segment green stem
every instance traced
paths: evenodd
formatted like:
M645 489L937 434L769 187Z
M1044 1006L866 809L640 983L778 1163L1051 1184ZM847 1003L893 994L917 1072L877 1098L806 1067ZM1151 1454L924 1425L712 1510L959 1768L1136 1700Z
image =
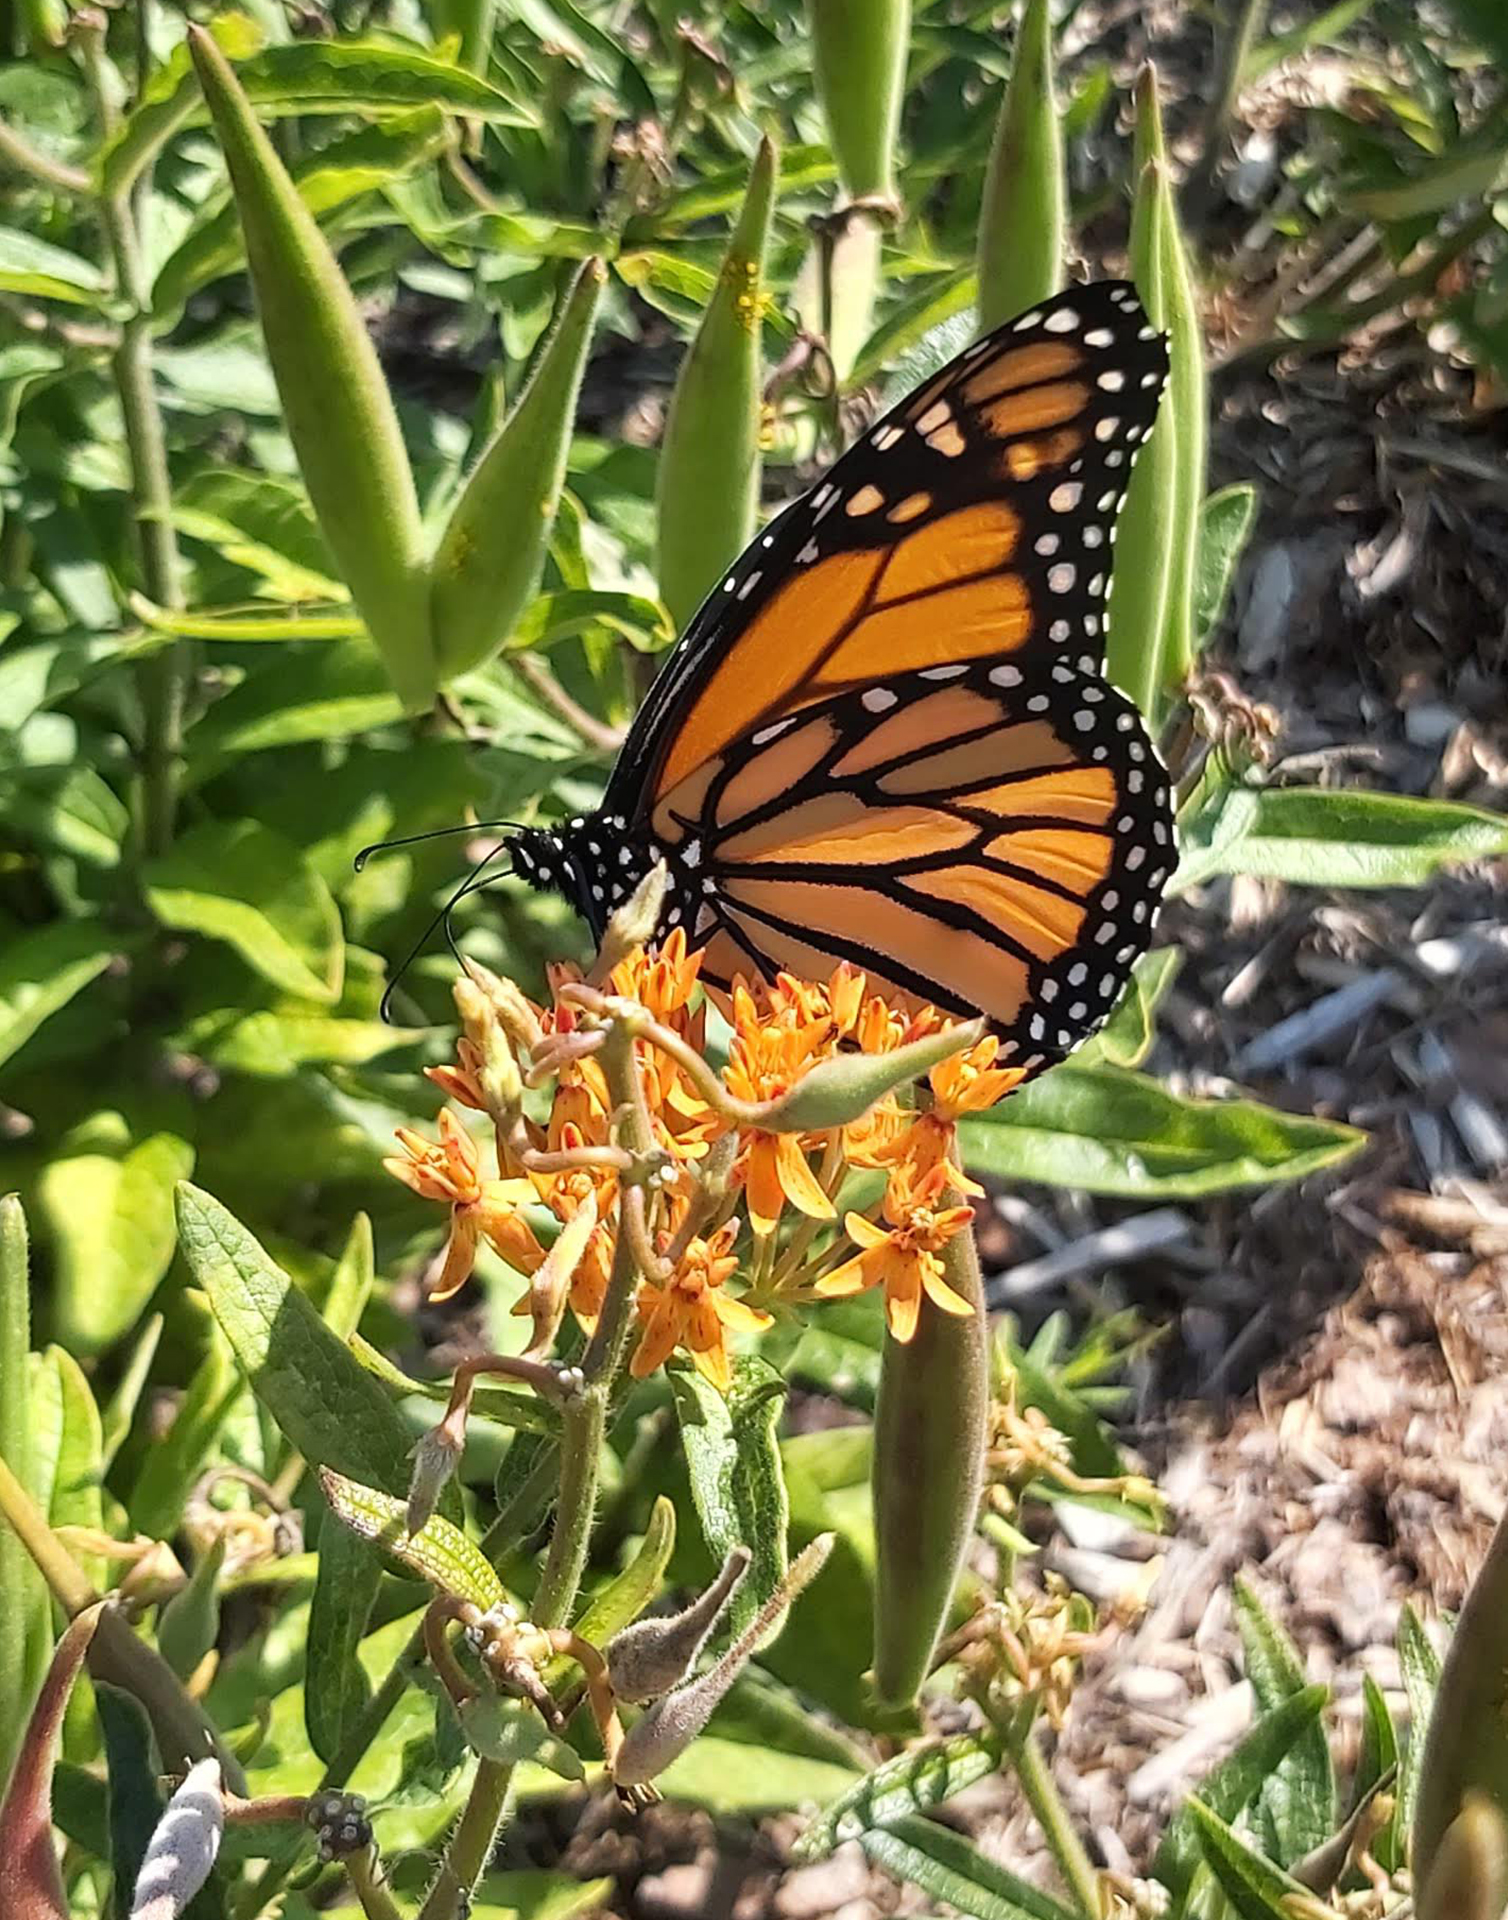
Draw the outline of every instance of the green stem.
M1030 1727L1011 1747L1011 1757L1018 1779L1067 1886L1085 1920L1099 1920L1101 1905L1098 1881L1092 1864L1079 1838Z
M105 195L99 209L115 268L118 290L130 310L111 364L122 413L131 477L132 507L144 589L151 600L171 611L183 606L178 544L171 518L172 498L164 428L152 368L151 282L141 243L137 213L150 189L149 175L141 176L135 206L128 192ZM160 852L171 842L179 781L185 671L183 648L178 644L165 647L139 664L136 677L141 708L139 842L146 855ZM98 33L82 36L85 61L101 126L107 126L110 116Z
M31 145L21 133L4 120L0 118L0 158L47 185L72 194L88 193L92 183L88 173L57 160Z
M483 1759L479 1764L468 1801L455 1830L436 1879L420 1911L418 1920L453 1920L464 1908L488 1861L510 1798L512 1765Z
M7 1522L23 1544L59 1604L71 1618L100 1598L89 1580L57 1538L46 1519L4 1459L0 1457L0 1518Z
M367 1920L405 1920L402 1912L380 1875L376 1851L373 1847L365 1852L348 1857L344 1862L347 1877Z

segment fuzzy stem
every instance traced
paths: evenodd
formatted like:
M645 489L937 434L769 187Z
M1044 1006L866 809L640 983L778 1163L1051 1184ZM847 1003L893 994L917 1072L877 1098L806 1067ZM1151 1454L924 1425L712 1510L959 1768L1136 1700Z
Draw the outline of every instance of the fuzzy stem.
M131 479L132 507L143 585L150 600L171 612L183 606L178 544L171 519L171 489L164 427L152 370L151 286L134 205L128 193L114 193L100 200L100 216L114 263L118 290L130 310L111 364L122 413ZM139 749L141 778L138 829L140 847L147 856L162 851L171 843L179 780L185 673L182 643L167 646L138 664L137 683L142 719ZM97 32L83 36L85 63L101 125L110 119ZM143 175L135 206L143 205L150 181Z
M20 171L28 173L45 184L72 194L88 193L92 183L88 173L59 161L31 145L21 133L4 120L0 118L0 156Z
M1011 1757L1018 1779L1062 1875L1084 1920L1098 1920L1102 1909L1095 1871L1077 1833L1030 1727L1012 1746Z
M374 1847L343 1860L346 1875L367 1920L405 1920L402 1912L379 1873L376 1851Z

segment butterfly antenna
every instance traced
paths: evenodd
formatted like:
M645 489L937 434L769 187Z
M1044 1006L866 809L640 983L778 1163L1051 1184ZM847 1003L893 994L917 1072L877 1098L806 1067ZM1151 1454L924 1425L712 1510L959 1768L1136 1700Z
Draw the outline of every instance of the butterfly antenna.
M486 869L507 849L499 844L467 875L430 919L387 985L379 1005L379 1016L383 1023L392 1024L392 999L406 973L426 947L436 929L443 927L447 944L460 965L463 959L452 931L451 916L456 905L469 893L512 871L511 867L500 873L486 874Z
M384 840L364 846L353 856L354 871L361 872L371 857L407 846L461 833L480 834L499 828L521 831L521 824L508 820L463 823Z

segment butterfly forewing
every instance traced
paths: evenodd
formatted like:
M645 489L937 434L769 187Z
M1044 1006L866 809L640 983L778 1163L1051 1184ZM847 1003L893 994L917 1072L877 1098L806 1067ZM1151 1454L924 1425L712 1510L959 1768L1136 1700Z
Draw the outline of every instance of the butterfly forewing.
M1151 428L1167 363L1166 350L1126 285L1102 282L1068 293L986 336L875 424L823 480L750 547L699 613L649 702L608 797L647 806L738 737L846 688L933 667L1036 650L1098 667L1104 652L1103 616L1112 530L1136 450Z

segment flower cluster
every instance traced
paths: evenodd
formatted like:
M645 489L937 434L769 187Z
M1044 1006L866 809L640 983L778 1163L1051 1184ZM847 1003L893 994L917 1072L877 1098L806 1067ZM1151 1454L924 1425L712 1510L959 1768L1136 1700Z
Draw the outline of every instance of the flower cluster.
M974 1311L947 1279L948 1246L973 1217L965 1196L979 1191L958 1166L956 1120L999 1101L1021 1079L977 1027L950 1026L931 1009L906 1010L870 990L864 974L844 964L822 985L789 978L710 995L700 981L702 957L676 928L656 952L633 946L596 983L559 968L544 1007L472 962L455 985L462 1030L454 1063L427 1071L452 1102L491 1120L496 1173L484 1170L482 1141L449 1105L439 1116L437 1141L401 1128L402 1153L385 1164L415 1192L449 1209L449 1233L431 1282L431 1297L443 1299L466 1281L483 1240L528 1282L514 1310L531 1318L530 1355L547 1356L567 1310L592 1335L615 1290L637 1321L630 1370L642 1378L679 1349L721 1390L731 1383L730 1335L758 1331L791 1307L881 1287L892 1337L911 1340L925 1301L946 1314ZM707 1055L709 998L732 1029L720 1068Z

